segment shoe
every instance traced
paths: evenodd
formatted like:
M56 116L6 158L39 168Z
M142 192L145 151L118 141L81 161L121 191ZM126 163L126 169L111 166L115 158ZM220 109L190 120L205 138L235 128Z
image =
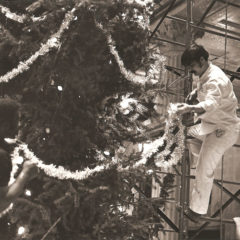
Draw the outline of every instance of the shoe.
M184 211L184 215L190 220L195 223L198 223L202 215L197 213L193 211L189 208Z

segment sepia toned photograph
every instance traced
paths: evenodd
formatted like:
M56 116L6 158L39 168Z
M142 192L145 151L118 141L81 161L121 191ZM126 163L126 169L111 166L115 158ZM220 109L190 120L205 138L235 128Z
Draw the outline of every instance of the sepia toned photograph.
M240 240L240 34L240 0L0 0L0 240Z

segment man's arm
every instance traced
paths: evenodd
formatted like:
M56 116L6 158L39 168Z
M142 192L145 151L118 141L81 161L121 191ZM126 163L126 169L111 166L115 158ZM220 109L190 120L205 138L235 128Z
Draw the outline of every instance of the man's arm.
M195 105L191 105L183 103L181 103L176 106L178 107L177 112L178 114L182 114L192 112L196 113L201 114L205 112L205 110L200 103L199 103Z
M205 84L205 100L195 105L183 104L178 104L178 109L177 113L182 114L190 112L194 112L200 114L213 111L220 105L221 101L221 92L218 85L217 81L214 80L210 82Z
M37 173L37 169L36 165L27 161L24 164L23 169L19 175L14 183L7 187L4 198L5 201L9 202L13 202L24 190L26 183L35 177Z
M218 80L213 80L205 84L204 91L206 92L205 95L205 100L199 103L200 106L207 112L213 111L217 109L221 103L222 95L222 93L220 89L220 84L216 81Z

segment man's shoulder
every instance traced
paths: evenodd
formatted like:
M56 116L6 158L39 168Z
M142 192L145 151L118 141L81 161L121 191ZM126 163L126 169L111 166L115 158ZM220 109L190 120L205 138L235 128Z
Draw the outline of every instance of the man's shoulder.
M217 66L212 64L211 67L211 68L208 75L208 81L206 82L210 83L214 83L224 85L229 84L230 82L229 78L227 76L220 67Z
M224 72L220 67L213 64L211 64L211 67L209 73L209 78L217 78L215 77L220 78L228 78L226 74Z

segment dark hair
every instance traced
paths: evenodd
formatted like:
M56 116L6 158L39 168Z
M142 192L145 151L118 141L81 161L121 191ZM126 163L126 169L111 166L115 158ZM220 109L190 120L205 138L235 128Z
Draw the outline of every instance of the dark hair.
M193 61L199 62L201 57L203 57L207 62L209 55L209 53L205 50L203 46L195 44L193 44L185 50L182 55L181 60L182 65L186 66L185 67L190 65Z
M10 179L11 169L12 171L12 165L11 160L9 155L5 150L1 149L0 150L0 182L0 187L2 187L7 186Z
M8 121L10 122L17 121L16 116L17 118L19 106L17 102L11 99L7 98L0 98L0 121Z

